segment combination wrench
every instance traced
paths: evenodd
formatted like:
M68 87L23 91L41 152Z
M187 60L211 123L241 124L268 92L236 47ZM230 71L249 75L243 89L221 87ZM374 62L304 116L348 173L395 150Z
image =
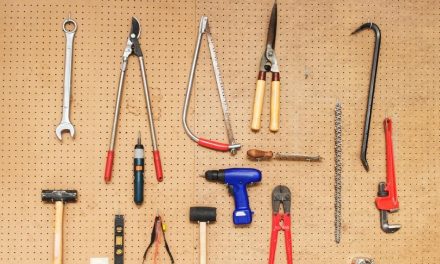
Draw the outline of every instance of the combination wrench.
M62 120L56 129L56 135L59 140L62 140L62 132L67 130L70 134L73 139L75 131L73 126L70 121L69 117L70 113L70 106L71 84L71 78L73 55L73 42L77 26L76 22L69 17L64 20L62 28L65 34L66 40L65 63L64 91L63 100ZM73 29L69 30L65 27L69 24L73 24Z

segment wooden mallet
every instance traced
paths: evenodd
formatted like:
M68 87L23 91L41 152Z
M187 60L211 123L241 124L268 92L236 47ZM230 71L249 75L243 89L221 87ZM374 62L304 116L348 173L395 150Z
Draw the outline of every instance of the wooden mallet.
M206 252L206 233L207 223L216 221L216 208L212 207L191 207L190 210L190 221L198 222L199 223L200 249L200 264L206 264L207 255Z
M62 254L63 250L63 207L64 203L71 202L75 202L77 199L77 190L43 190L41 195L42 201L47 202L55 203L56 211L55 229L54 240L54 247L53 264L62 264L63 256Z

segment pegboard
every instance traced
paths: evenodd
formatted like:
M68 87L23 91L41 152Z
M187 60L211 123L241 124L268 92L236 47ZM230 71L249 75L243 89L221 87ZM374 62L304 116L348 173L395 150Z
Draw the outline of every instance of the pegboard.
M53 240L54 205L40 202L41 189L77 189L79 194L78 203L65 205L65 229L64 264L87 264L91 257L113 256L113 223L115 213L125 214L125 264L141 263L144 250L148 244L155 214L159 211L167 225L167 239L177 263L198 263L198 225L189 222L189 206L198 205L218 207L218 221L208 226L208 263L267 263L271 223L271 190L278 184L288 185L292 192L292 227L294 262L307 264L328 263L348 263L353 256L373 256L377 263L434 263L439 257L440 179L439 153L440 95L438 91L440 61L439 28L440 4L436 1L278 1L278 30L275 50L280 63L282 96L281 103L281 130L275 134L268 132L269 109L267 93L260 133L251 133L249 127L258 66L265 42L272 1L73 1L0 1L0 57L1 77L0 132L1 204L0 263L50 264ZM216 45L236 138L245 147L235 156L200 148L185 135L181 123L181 113L200 15L207 15ZM149 130L137 59L130 58L123 94L112 183L106 185L103 180L104 166L110 135L122 54L129 29L131 16L139 18L142 31L140 41L144 54L165 178L161 184L156 181L150 153ZM189 120L195 134L224 141L226 136L207 46L204 38L198 64ZM207 182L199 176L206 170L229 167L255 167L263 171L263 182L249 188L250 207L255 211L253 225L235 228L232 223L233 200L224 185ZM394 121L394 147L398 188L401 210L389 220L403 225L396 234L384 234L379 228L379 216L374 204L377 184L385 179L385 145L382 121L388 114ZM364 172L359 156L374 39L370 30L350 37L354 29L369 20L378 24L383 32L368 155L371 171ZM62 144L56 139L55 129L60 121L63 89L65 37L60 25L69 14L79 23L74 45L71 119L77 131L74 141L65 134ZM339 98L343 107L343 228L341 245L335 244L333 231L334 199L334 105ZM140 129L146 149L146 172L145 203L139 208L132 202L132 152ZM276 161L254 162L246 159L245 152L251 148L317 154L325 159L319 163ZM280 235L276 263L285 263L283 240ZM158 263L169 263L163 250Z

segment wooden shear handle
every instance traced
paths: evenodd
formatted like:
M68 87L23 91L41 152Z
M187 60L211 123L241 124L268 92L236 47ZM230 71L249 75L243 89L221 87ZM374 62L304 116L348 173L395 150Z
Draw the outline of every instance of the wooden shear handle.
M255 96L254 100L253 111L251 127L252 130L257 131L261 128L261 117L264 98L265 89L266 83L266 72L260 71L258 75L258 80L257 80Z
M271 110L270 111L270 131L275 132L279 131L279 126L280 104L280 74L277 72L273 72L272 75L271 91L270 106Z

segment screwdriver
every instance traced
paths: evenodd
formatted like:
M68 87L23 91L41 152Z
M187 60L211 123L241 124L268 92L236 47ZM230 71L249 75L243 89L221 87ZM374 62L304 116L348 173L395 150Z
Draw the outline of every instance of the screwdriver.
M141 142L141 134L140 131L138 135L137 144L135 145L134 154L134 200L135 204L140 205L143 203L144 193L144 147Z
M271 151L266 151L255 149L251 149L247 151L247 155L250 159L257 160L268 160L273 159L282 160L303 161L321 161L321 157L319 155L313 156L309 155L297 154L275 153L275 154Z

